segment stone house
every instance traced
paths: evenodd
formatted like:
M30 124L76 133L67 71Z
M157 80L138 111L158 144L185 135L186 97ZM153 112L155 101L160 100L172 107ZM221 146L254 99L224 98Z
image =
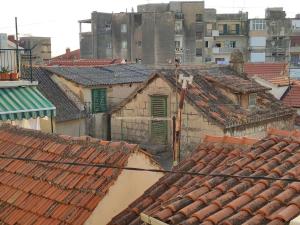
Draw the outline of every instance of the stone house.
M74 138L64 135L50 134L27 129L23 129L6 125L0 127L0 155L6 157L19 159L0 160L0 180L1 203L0 224L47 224L56 225L60 224L95 225L105 225L116 215L126 208L133 200L137 198L148 188L156 182L164 174L132 171L121 169L99 167L99 164L112 164L119 167L136 167L146 169L162 169L147 153L140 149L138 145L130 144L123 142L110 142L86 137ZM39 162L41 160L58 161L58 164ZM64 162L72 162L73 165L61 164ZM94 166L83 166L83 164L94 164Z
M149 75L149 70L145 67L139 64L120 64L114 65L100 67L96 67L86 66L88 67L75 66L45 67L46 70L52 74L51 79L63 89L65 93L68 92L75 96L77 102L84 106L87 120L85 126L86 134L95 137L106 139L111 139L108 135L110 127L109 117L107 117L107 112L126 98L137 88L139 84L146 80Z
M260 85L254 81L237 74L231 68L224 66L214 66L212 67L180 70L177 74L193 75L194 79L192 85L189 85L186 95L182 117L182 123L181 140L182 148L187 150L192 148L202 141L204 136L208 134L221 136L223 135L257 137L261 137L265 136L268 128L273 127L283 129L292 129L294 124L295 113L293 109L285 106L278 100L274 98L271 94L267 93L269 89ZM179 96L181 85L176 81L175 74L175 70L169 69L157 70L147 81L117 107L112 110L112 123L112 140L125 140L138 143L171 145L172 141L172 117L176 115Z

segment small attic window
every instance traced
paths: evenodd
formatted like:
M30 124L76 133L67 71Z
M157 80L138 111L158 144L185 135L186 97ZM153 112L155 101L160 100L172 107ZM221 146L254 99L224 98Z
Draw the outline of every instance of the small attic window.
M256 93L252 93L250 94L249 95L249 107L252 107L256 105L257 94Z

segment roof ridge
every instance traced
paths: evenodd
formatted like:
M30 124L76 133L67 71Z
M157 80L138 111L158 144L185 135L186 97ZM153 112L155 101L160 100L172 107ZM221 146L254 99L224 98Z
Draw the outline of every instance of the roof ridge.
M268 135L273 135L278 136L289 137L300 138L300 130L295 129L295 130L290 131L286 130L281 130L274 128L269 128L268 131Z
M145 153L145 151L141 149L139 145L138 144L134 144L123 141L108 141L96 138L86 135L81 136L77 137L73 137L68 135L64 135L53 133L46 133L42 131L38 130L34 130L11 125L12 124L2 124L0 127L0 131L3 130L10 132L11 131L16 132L20 134L39 135L46 138L50 138L55 139L56 143L65 142L65 144L71 144L75 142L82 145L87 144L95 145L95 147L103 147L108 146L113 147L113 145L120 144L121 149L126 148L124 152L132 153L136 152L136 151ZM150 157L153 157L149 154L146 154Z
M226 136L220 136L206 135L203 141L204 142L225 143L230 144L248 145L252 145L259 141L258 139L247 137L240 137L230 136L224 135Z

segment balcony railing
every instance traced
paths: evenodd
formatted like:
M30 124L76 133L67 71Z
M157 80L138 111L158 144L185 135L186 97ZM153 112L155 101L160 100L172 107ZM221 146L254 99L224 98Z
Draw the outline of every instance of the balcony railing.
M290 52L296 53L297 51L297 53L300 52L300 46L292 46L294 47L290 47Z
M221 31L220 30L219 35L245 35L240 31L242 30L229 30L227 31Z
M226 47L228 48L224 47L212 47L214 48L212 50L214 54L231 54L233 51L238 50L242 52L245 50L242 48L230 48Z
M0 80L20 80L20 79L33 81L32 74L32 54L30 49L0 49ZM28 69L24 70L21 70L21 67L25 67Z

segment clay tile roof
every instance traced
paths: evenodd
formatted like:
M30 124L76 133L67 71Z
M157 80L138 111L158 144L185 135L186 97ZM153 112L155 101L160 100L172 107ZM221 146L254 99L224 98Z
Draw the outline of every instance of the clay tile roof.
M216 136L206 135L203 141L204 142L221 143L235 144L240 145L251 145L257 142L258 142L258 140L253 138L243 137L224 136Z
M228 129L234 127L242 126L246 124L255 124L255 123L287 116L288 117L294 115L295 111L290 107L286 106L279 100L269 93L262 92L260 91L266 89L255 82L255 84L246 77L237 74L231 69L227 67L209 67L211 68L183 69L179 70L177 74L182 74L186 76L193 75L193 84L188 86L185 100L197 108L200 113L206 117L210 121L215 122L219 125ZM226 86L230 86L230 82L226 81L227 77L238 82L232 88L238 89L239 84L245 88L248 87L252 91L257 90L257 103L255 108L251 109L245 108L228 97L215 82L216 80ZM127 98L123 100L120 104L112 109L111 113L115 113L124 107L127 103L131 101L156 78L161 78L164 80L177 91L181 91L181 86L176 81L174 69L161 69L155 71L140 87Z
M298 84L294 84L296 85L291 85L291 88L287 90L285 94L283 96L281 100L282 100L284 104L291 107L300 108L300 85Z
M248 74L247 75L251 77L254 76L258 76L266 80L271 80L275 78L281 77L287 74L287 64L285 63L245 63L244 66L244 72Z
M68 165L54 164L43 164L35 162L31 162L5 159L0 159L0 224L79 224L84 224L103 197L109 192L109 188L114 184L122 170L108 168L84 167ZM106 142L96 141L86 137L76 140L69 137L42 133L42 132L18 128L7 125L0 126L0 155L8 157L19 157L40 160L49 160L84 163L112 163L117 166L126 166L128 158L134 153L140 151L138 146L129 144L122 142Z
M143 224L139 217L141 212L167 224L186 225L207 224L216 225L259 224L263 225L270 224L287 224L300 214L300 182L292 182L245 178L243 179L206 176L195 176L175 174L166 174L140 197L131 204L128 208L112 219L109 225L133 225ZM219 138L207 137L211 142L202 143L192 154L178 165L174 170L204 173L223 174L246 176L264 176L268 177L300 179L300 137L276 136L273 129L273 134L245 148L237 143L234 138L234 145L230 145ZM285 133L279 130L280 134Z
M267 88L259 84L255 81L253 80L243 79L243 78L232 75L216 76L210 76L208 75L204 77L209 81L217 83L219 85L226 87L230 89L234 92L239 93L244 93L257 92L269 90L269 88Z

